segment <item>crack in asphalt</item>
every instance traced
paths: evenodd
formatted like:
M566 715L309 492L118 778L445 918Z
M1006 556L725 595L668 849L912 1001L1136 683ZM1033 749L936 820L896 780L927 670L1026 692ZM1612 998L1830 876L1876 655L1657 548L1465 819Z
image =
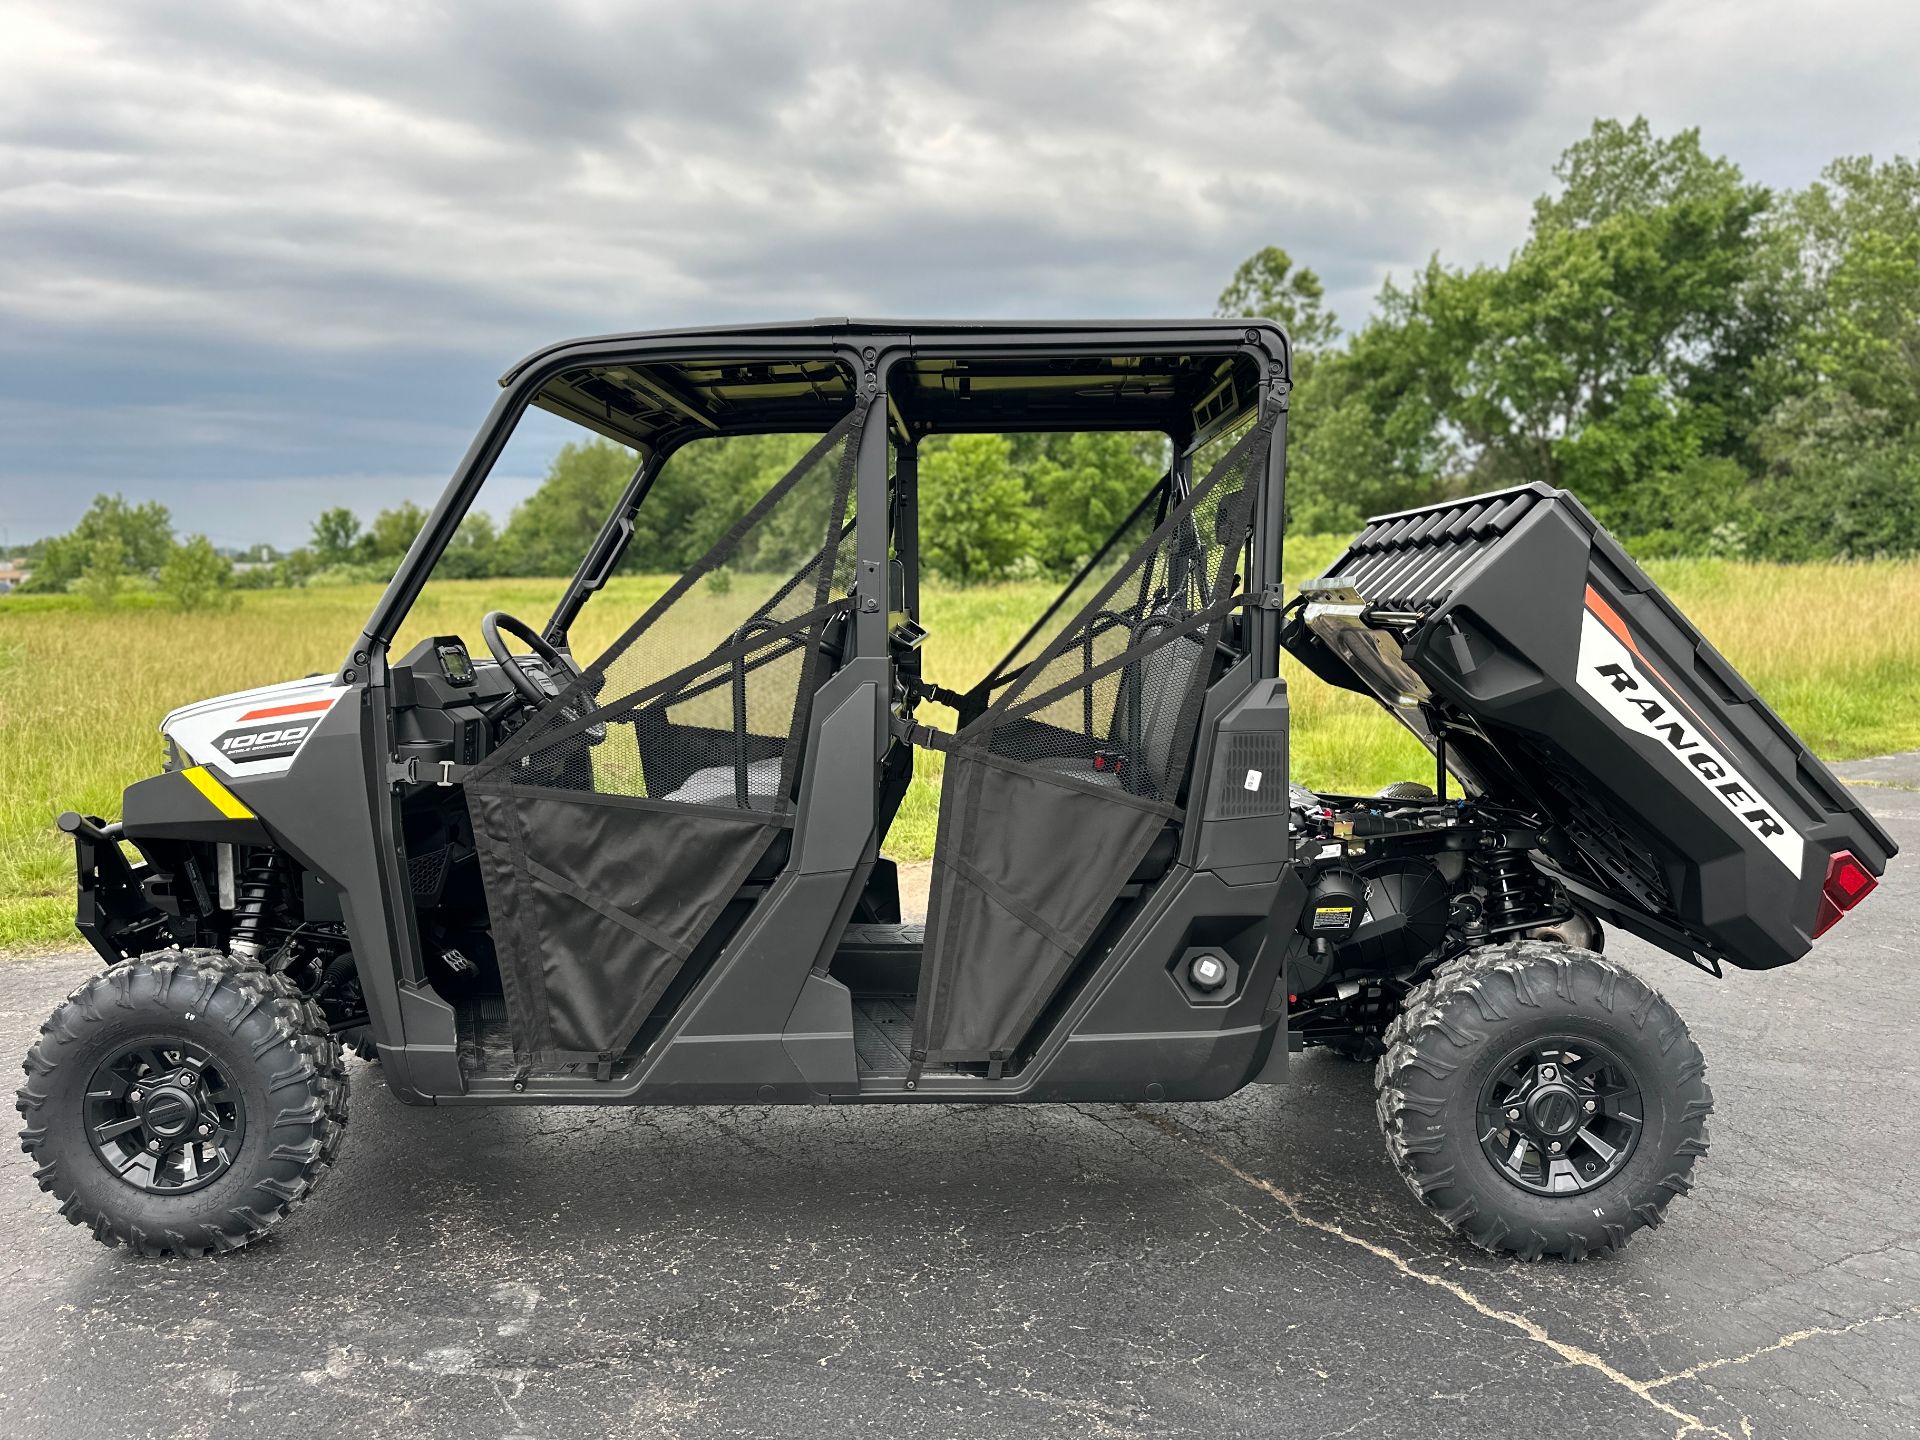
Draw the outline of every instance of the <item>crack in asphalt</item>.
M1730 1432L1670 1403L1653 1393L1654 1385L1684 1378L1684 1372L1652 1383L1634 1379L1591 1350L1554 1337L1532 1317L1490 1304L1456 1281L1418 1269L1392 1249L1310 1214L1296 1197L1271 1182L1246 1170L1173 1119L1134 1108L1133 1113L1180 1143L1184 1143L1236 1179L1276 1200L1296 1223L1356 1247L1384 1261L1406 1277L1448 1294L1482 1317L1518 1330L1526 1339L1558 1355L1565 1363L1592 1371L1678 1424L1674 1440L1690 1434L1717 1435L1723 1440L1736 1440Z
M1691 1379L1709 1371L1725 1367L1743 1365L1763 1356L1788 1349L1809 1339L1847 1335L1871 1327L1907 1319L1920 1314L1920 1304L1895 1311L1881 1313L1841 1326L1815 1326L1791 1332L1768 1344L1738 1355L1700 1362L1685 1369L1661 1376L1645 1384L1649 1391L1680 1381Z

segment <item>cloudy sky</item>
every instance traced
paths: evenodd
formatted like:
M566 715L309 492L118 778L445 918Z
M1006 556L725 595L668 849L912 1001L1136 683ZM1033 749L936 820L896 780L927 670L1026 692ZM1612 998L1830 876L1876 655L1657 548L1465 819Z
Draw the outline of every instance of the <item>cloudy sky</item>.
M1380 282L1437 252L1456 262L1501 258L1516 244L1557 153L1598 115L1646 114L1663 131L1698 124L1708 144L1769 185L1801 186L1837 153L1920 152L1920 4L1694 0L1675 3L1277 6L1136 0L995 0L660 4L603 0L183 4L0 0L0 526L16 541L68 527L96 490L164 500L180 525L226 543L296 543L323 504L377 507L437 493L512 359L567 333L829 314L1159 315L1205 313L1239 258L1275 242L1321 273L1346 324L1362 319Z

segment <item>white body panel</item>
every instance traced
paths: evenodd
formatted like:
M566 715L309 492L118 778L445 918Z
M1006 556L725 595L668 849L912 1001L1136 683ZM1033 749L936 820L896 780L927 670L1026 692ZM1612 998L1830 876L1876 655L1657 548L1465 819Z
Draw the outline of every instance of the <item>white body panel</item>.
M1781 811L1733 765L1715 736L1689 710L1684 713L1639 659L1589 610L1582 613L1578 682L1621 727L1664 755L1692 783L1709 790L1743 822L1794 877L1801 876L1806 845L1802 837L1783 822Z
M201 701L172 711L160 727L189 763L206 766L225 776L236 778L286 772L324 715L350 688L327 676L285 682Z

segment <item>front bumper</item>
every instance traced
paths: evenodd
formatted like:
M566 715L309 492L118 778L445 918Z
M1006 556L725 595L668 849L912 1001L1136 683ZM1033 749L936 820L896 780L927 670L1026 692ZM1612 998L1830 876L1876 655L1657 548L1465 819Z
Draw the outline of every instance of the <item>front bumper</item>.
M68 811L58 817L59 828L73 836L76 853L76 927L101 956L111 963L174 943L168 916L148 900L142 883L152 868L146 861L130 862L121 847L122 825Z

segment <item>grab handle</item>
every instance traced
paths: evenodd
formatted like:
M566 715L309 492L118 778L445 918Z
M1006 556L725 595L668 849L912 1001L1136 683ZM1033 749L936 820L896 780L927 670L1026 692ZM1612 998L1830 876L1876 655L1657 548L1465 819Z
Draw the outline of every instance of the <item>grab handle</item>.
M749 620L736 630L732 638L735 651L732 666L732 694L734 738L735 742L734 773L736 806L743 809L750 808L746 682L748 649L743 643L755 634L780 628L775 621L763 616Z

